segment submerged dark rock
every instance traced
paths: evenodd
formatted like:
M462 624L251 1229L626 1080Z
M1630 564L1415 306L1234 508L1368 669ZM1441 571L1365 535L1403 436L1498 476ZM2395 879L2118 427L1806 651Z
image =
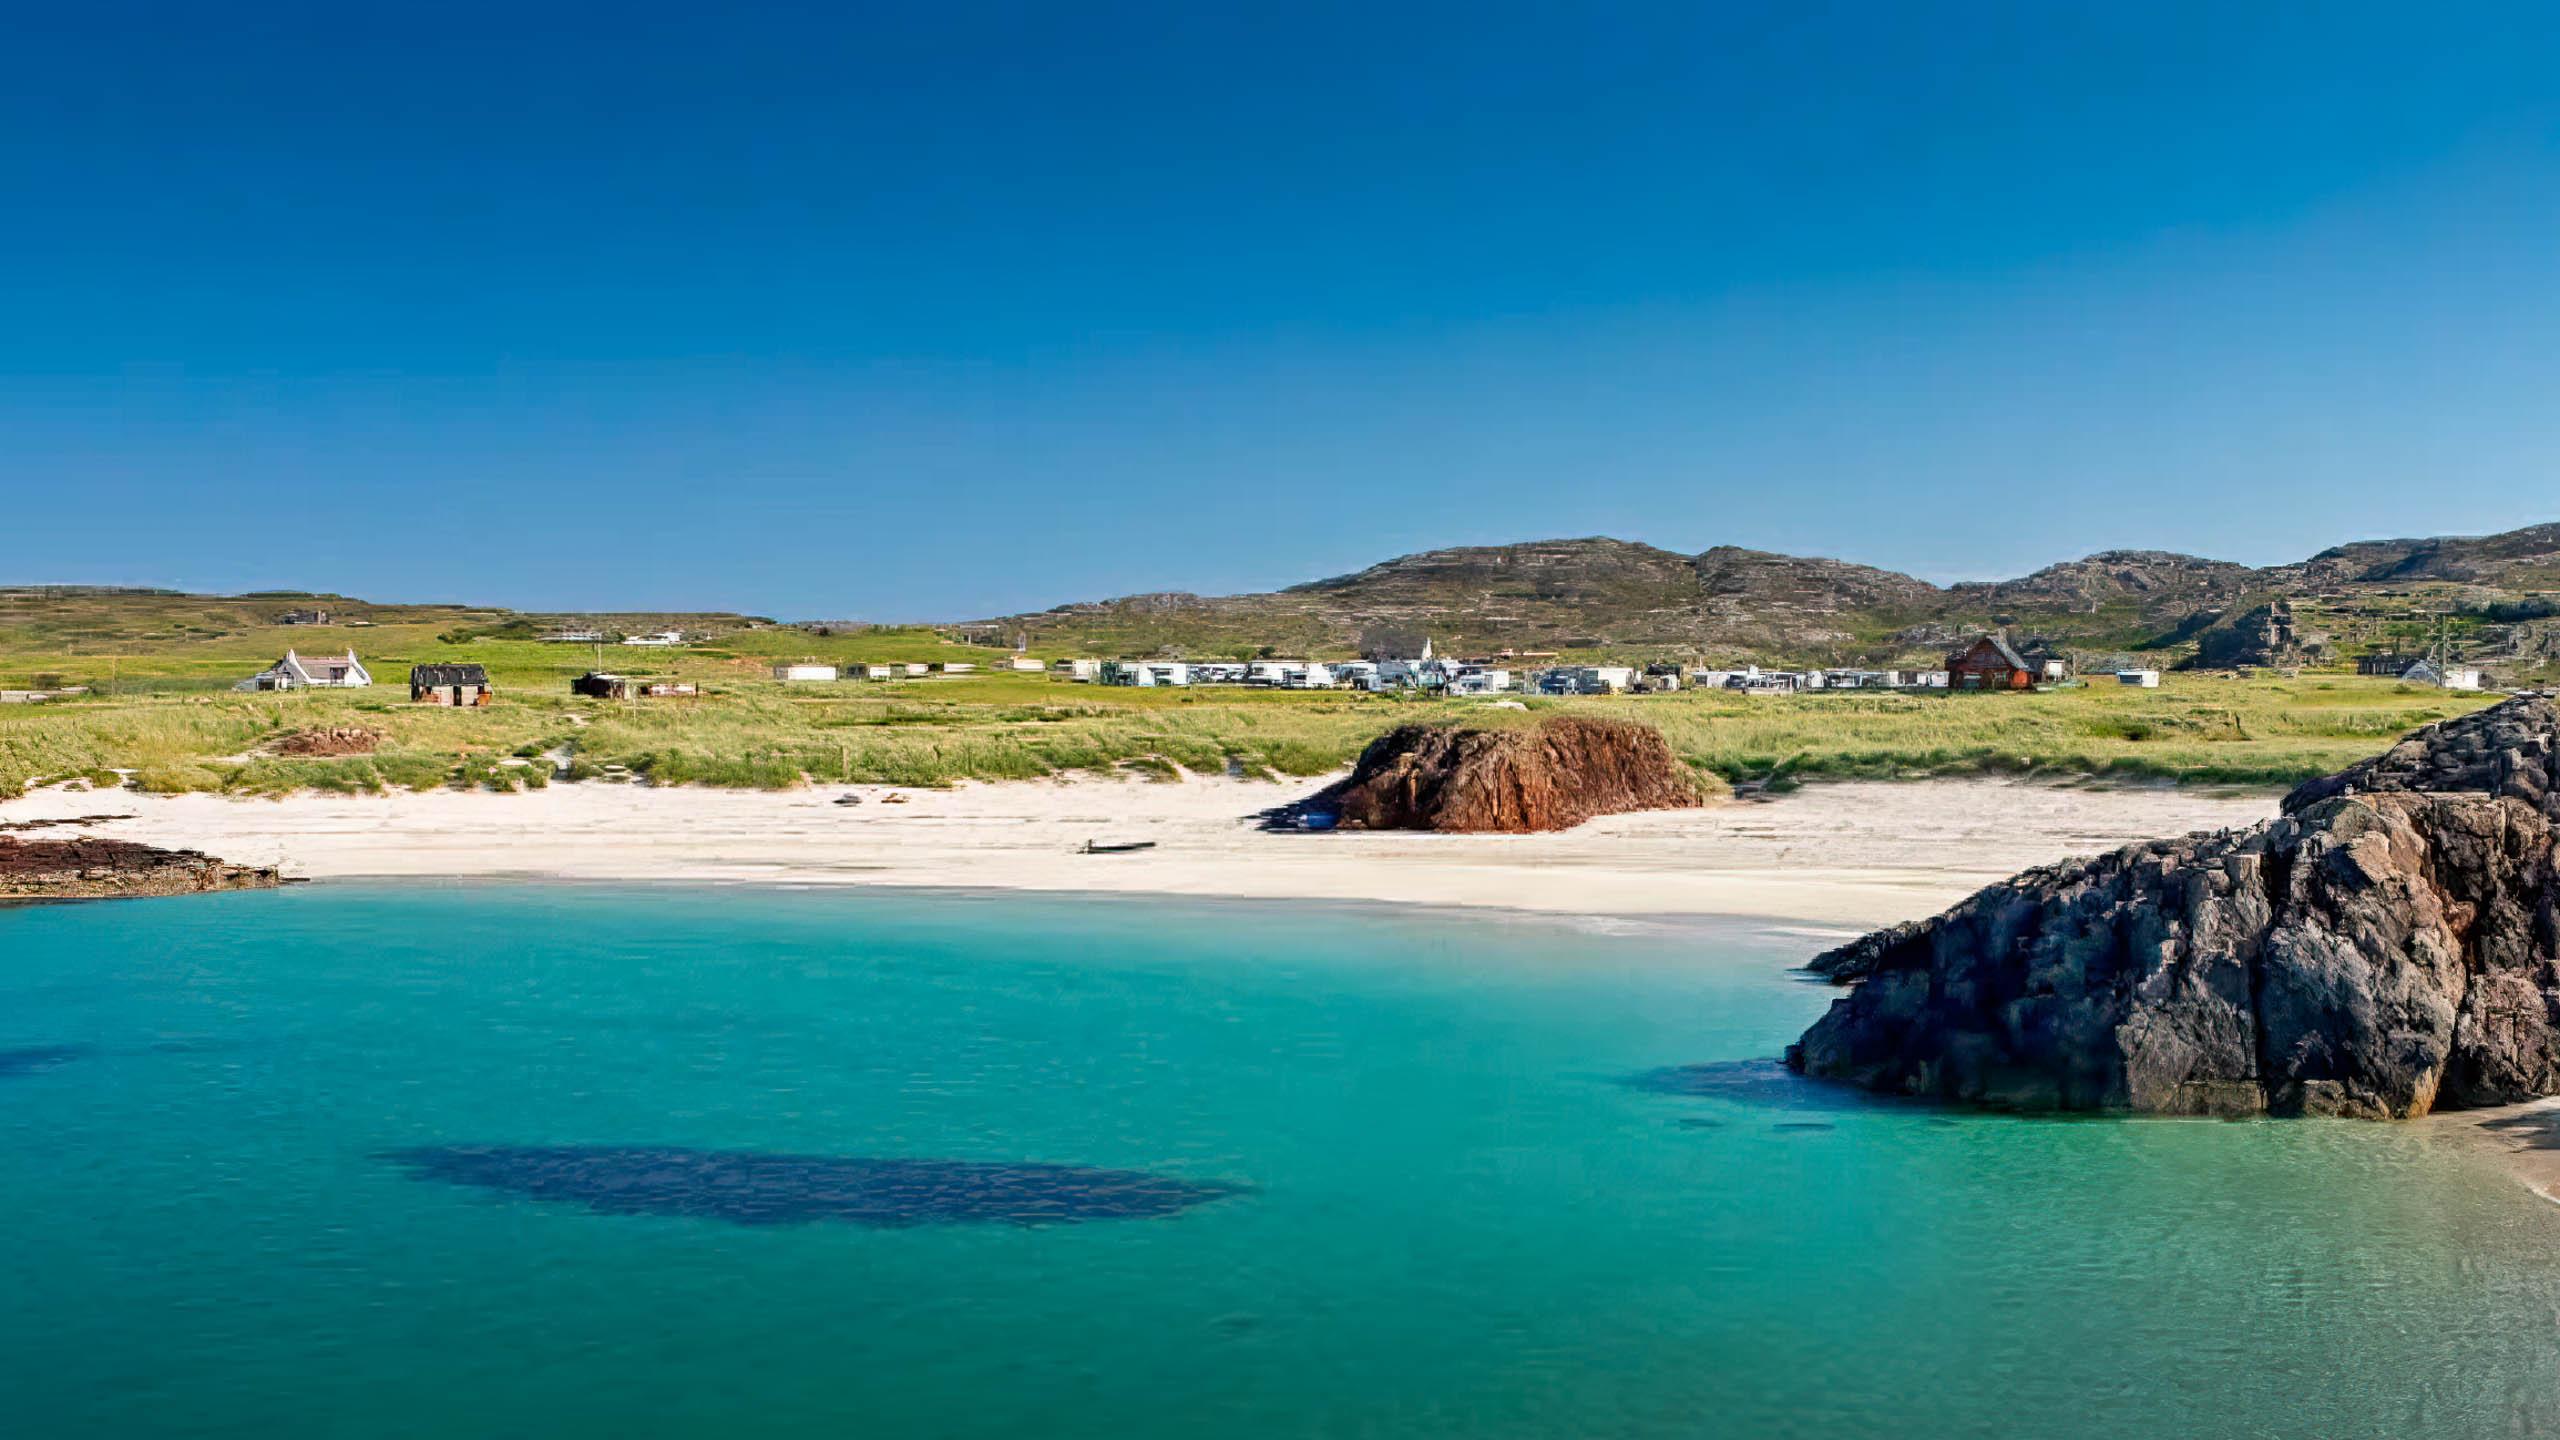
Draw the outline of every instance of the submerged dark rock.
M2527 697L2418 731L2383 756L2292 792L2279 818L2245 831L2198 834L2032 871L1981 892L1932 920L1879 932L1816 959L1809 968L1854 987L1787 1052L1791 1068L1879 1091L2020 1108L2125 1110L2180 1114L2322 1114L2397 1117L2560 1094L2560 868L2555 865L2560 705Z
M95 1047L83 1044L53 1044L7 1048L0 1048L0 1080L39 1073L95 1054Z
M1723 1100L1745 1105L1782 1110L1837 1109L1852 1105L1877 1103L1844 1094L1838 1088L1819 1084L1791 1071L1780 1059L1773 1058L1712 1062L1655 1068L1627 1077L1625 1083L1635 1089L1666 1095Z
M1072 1165L810 1155L610 1145L522 1146L419 1146L383 1155L413 1176L583 1205L599 1214L681 1216L759 1227L831 1221L883 1228L966 1223L1037 1225L1107 1219L1158 1218L1247 1191L1244 1186Z

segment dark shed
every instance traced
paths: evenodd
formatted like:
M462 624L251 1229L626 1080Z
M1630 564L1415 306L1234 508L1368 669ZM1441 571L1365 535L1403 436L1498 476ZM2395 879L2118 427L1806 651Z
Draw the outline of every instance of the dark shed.
M413 666L411 672L412 702L462 707L486 706L489 702L492 692L484 666L477 664L431 664Z

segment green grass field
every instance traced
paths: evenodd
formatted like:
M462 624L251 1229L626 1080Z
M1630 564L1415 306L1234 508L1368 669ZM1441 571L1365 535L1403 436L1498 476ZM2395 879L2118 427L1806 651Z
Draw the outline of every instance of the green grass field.
M1658 726L1703 778L1749 781L2003 773L2241 784L2290 783L2373 754L2402 732L2488 701L2378 679L2175 676L2149 692L2103 683L2030 695L1839 694L1757 699L1729 693L1529 700L1525 711L1468 700L1234 689L1117 689L1002 673L886 683L784 684L769 678L776 662L1001 661L1002 654L915 628L821 634L730 617L630 617L626 630L708 619L720 638L675 650L538 643L521 615L458 606L354 606L376 624L286 627L273 622L291 598L0 596L0 689L90 685L90 696L0 707L0 796L35 782L81 778L154 790L251 794L455 785L518 788L550 783L554 765L522 762L567 753L572 777L639 775L657 783L774 788L839 781L915 785L1109 771L1164 777L1179 769L1302 778L1344 765L1375 735L1408 719L1513 724L1566 709L1630 716ZM309 655L356 649L377 679L368 691L240 694L227 687L276 659L289 645ZM489 709L458 712L406 703L410 664L458 661L487 665L500 697ZM571 698L568 681L589 668L693 680L701 699L605 702ZM294 759L271 751L294 731L350 724L385 737L373 756Z
M1231 771L1270 778L1314 775L1347 763L1370 738L1403 721L1461 719L1501 726L1566 709L1628 716L1656 725L1701 775L1732 781L1988 773L2244 784L2292 783L2373 754L2402 732L2486 702L2380 679L2172 677L2156 692L2105 684L2027 695L1817 695L1761 699L1725 693L1528 700L1525 712L1472 701L1232 689L1115 689L1005 673L888 683L782 684L766 677L774 658L901 659L942 647L928 636L829 641L781 630L681 652L607 651L607 669L689 677L707 688L700 699L605 702L571 698L566 684L593 661L586 649L504 640L451 645L381 629L357 634L379 683L366 691L241 694L215 687L273 658L266 644L236 654L117 657L111 683L76 656L36 658L103 687L92 696L0 708L0 793L75 776L151 790L250 794L459 785L510 788L548 783L553 765L509 762L566 752L575 778L627 773L659 783L774 788L838 781L918 785L1089 772ZM413 659L474 659L491 667L498 703L460 712L406 703L406 665ZM288 759L267 752L298 729L367 726L385 737L373 756ZM299 649L335 649L321 633L300 632Z

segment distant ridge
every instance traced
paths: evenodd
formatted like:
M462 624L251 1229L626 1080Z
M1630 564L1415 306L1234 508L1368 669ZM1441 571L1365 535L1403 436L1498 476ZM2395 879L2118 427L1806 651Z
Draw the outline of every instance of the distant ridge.
M1447 652L1619 650L1843 663L1925 656L1963 631L2000 627L2086 649L2168 656L2193 654L2202 636L2283 601L2303 649L2316 640L2332 656L2401 642L2440 613L2464 622L2469 642L2523 666L2560 662L2560 632L2547 620L2470 624L2500 607L2560 592L2560 522L2486 536L2368 541L2334 547L2298 563L2262 568L2174 552L2109 549L2011 580L1937 586L1916 577L1850 562L1721 546L1691 555L1606 536L1429 550L1273 592L1227 596L1152 592L963 625L967 632L1026 637L1034 647L1095 653L1223 655L1264 649L1332 653L1361 647L1364 638L1426 632Z
M2051 642L2091 663L2289 665L2423 651L2440 636L2502 679L2560 680L2560 522L2491 535L2355 541L2286 565L2256 567L2175 552L2117 549L2059 562L2014 579L1938 586L1913 576L1847 561L1717 545L1693 555L1606 536L1428 550L1268 593L1214 596L1158 591L936 627L889 627L1054 655L1232 657L1266 654L1329 656L1434 643L1442 654L1560 653L1634 660L1693 659L1832 665L1913 663L1937 657L1955 640L1990 628ZM0 638L33 650L74 650L266 631L289 609L326 610L336 624L435 625L450 637L531 638L566 621L632 632L669 626L717 635L775 625L765 617L720 612L554 613L457 604L384 604L336 594L277 589L249 595L197 595L160 587L0 582ZM849 619L799 622L816 631L873 628Z

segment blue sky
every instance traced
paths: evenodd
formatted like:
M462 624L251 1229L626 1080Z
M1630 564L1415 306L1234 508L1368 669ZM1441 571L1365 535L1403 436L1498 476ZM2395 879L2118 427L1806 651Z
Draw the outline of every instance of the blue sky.
M1793 4L1751 5L1155 5L495 6L61 6L15 14L0 119L0 579L305 588L546 607L725 607L798 617L958 618L1146 589L1264 589L1435 546L1605 532L1685 550L1723 543L1841 556L1943 579L2009 574L2100 548L2145 545L2269 563L2357 537L2495 530L2560 515L2560 13L2545 5Z

